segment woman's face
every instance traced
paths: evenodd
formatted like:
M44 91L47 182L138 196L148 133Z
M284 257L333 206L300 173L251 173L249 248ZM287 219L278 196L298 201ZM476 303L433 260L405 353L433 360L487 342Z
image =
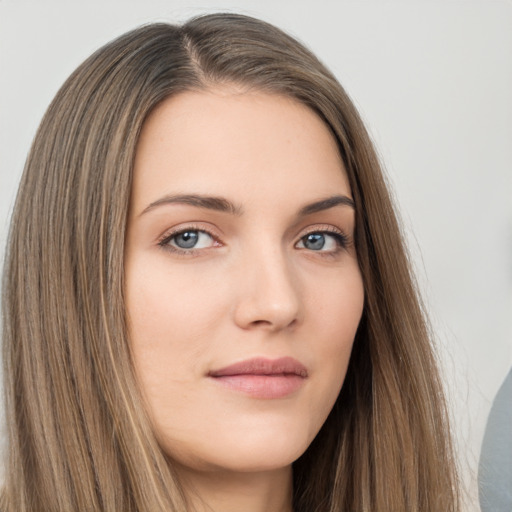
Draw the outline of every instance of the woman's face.
M363 306L364 292L353 241L354 213L348 181L333 136L317 115L300 103L283 96L218 87L207 91L182 93L163 102L145 122L137 149L126 248L126 296L131 343L136 370L158 438L165 452L185 467L195 470L264 471L288 466L306 450L329 414L342 385Z

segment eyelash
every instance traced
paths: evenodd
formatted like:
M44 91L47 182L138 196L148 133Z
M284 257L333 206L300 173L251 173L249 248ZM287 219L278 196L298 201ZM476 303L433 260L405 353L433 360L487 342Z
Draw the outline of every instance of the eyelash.
M298 241L296 244L303 240L308 236L312 234L326 234L333 237L335 239L337 247L334 251L317 251L309 250L313 253L318 253L319 256L326 257L334 257L338 255L340 251L347 250L351 243L351 239L347 234L335 227L328 225L315 226L314 229L308 230L300 236ZM301 250L308 250L307 247Z
M206 249L197 249L193 248L189 249L178 248L170 245L171 240L175 237L189 231L195 231L205 233L211 237L217 245L222 245L217 236L213 234L214 233L203 226L189 225L187 226L165 234L157 243L159 247L166 251L171 252L179 256L190 256L197 255L198 251L203 251Z
M164 250L171 252L180 256L192 256L197 255L199 251L203 251L210 248L195 249L195 248L188 249L173 247L170 243L173 238L188 231L195 231L205 233L211 237L215 244L222 245L217 236L203 226L189 225L166 234L158 240L157 245ZM325 257L332 257L337 255L340 251L345 250L350 246L351 242L350 237L340 230L331 226L315 226L315 229L308 230L302 234L294 245L295 246L302 241L308 236L312 234L327 234L335 239L337 246L336 250L332 251L319 251L309 250L312 253L316 253L320 256ZM308 251L306 247L298 249Z

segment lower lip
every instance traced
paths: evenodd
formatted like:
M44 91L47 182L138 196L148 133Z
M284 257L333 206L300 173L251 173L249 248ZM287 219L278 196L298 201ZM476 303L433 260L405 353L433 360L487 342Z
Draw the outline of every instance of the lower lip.
M215 381L235 391L241 392L256 398L267 399L272 399L283 398L295 392L303 385L305 378L294 374L286 375L264 375L243 374L239 375L232 375L212 377Z

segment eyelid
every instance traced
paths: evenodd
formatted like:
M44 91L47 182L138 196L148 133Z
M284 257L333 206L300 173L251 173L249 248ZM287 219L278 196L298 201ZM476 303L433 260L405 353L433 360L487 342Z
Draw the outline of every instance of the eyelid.
M305 227L307 228L302 229L298 237L299 240L312 233L320 233L337 234L347 238L348 239L350 238L346 231L330 224L315 224Z
M347 249L352 243L352 237L344 230L330 224L315 224L307 227L303 229L298 237L297 241L295 242L295 246L300 242L307 236L314 233L324 233L329 234L336 237L339 245L339 249ZM327 253L330 251L316 251L319 253Z
M162 235L157 238L156 243L160 248L174 253L187 255L207 250L211 247L197 249L193 248L187 249L171 246L168 242L174 237L186 231L197 231L205 233L211 237L215 243L215 245L223 245L218 235L214 231L203 224L191 223L183 223L166 231Z

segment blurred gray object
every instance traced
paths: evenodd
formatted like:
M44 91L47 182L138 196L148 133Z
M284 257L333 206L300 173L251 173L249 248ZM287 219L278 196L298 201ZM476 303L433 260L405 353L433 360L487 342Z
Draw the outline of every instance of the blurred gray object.
M479 489L479 499L482 512L512 512L512 368L499 390L494 400L487 423L480 456L478 477Z

